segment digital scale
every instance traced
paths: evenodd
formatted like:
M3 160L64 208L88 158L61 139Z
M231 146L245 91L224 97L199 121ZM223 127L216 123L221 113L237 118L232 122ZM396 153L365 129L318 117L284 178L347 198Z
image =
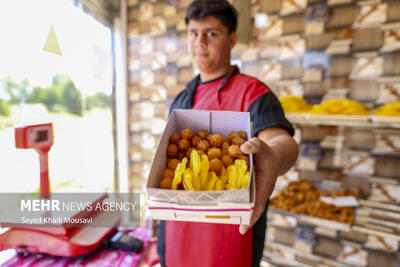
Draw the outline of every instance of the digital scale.
M55 256L62 256L67 257L78 256L90 253L100 246L116 229L120 221L121 216L111 212L105 211L97 212L86 208L69 216L72 218L92 218L92 224L101 226L90 226L83 224L53 224L49 226L32 227L22 224L18 224L12 223L8 229L0 235L0 250L10 249L14 249L18 252L22 252L43 253ZM53 130L52 123L48 123L15 128L15 137L16 147L22 149L34 149L38 152L40 160L40 193L41 199L46 199L51 200L48 166L48 153L53 143ZM102 193L90 200L94 204L98 203L102 204L104 199L108 197L107 193ZM3 223L1 227L8 225Z

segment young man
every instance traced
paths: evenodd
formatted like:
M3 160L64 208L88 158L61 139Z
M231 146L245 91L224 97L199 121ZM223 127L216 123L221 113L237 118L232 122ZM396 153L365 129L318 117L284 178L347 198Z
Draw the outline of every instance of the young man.
M168 267L243 267L258 266L263 252L266 226L266 213L268 200L274 188L277 177L289 170L297 158L298 148L292 137L294 133L292 126L285 118L279 101L269 88L255 78L240 73L237 67L230 65L231 50L236 42L237 11L225 0L196 0L189 6L185 19L188 29L188 46L190 55L195 66L200 72L175 99L171 107L171 111L177 108L211 110L224 110L250 112L254 137L241 146L241 150L248 154L253 153L256 170L256 200L250 225L234 225L169 221L161 223L159 235L159 252L162 264Z

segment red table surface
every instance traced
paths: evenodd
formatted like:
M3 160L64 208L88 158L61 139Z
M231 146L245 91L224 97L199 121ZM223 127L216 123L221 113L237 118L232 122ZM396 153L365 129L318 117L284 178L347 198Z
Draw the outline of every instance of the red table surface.
M127 266L134 267L138 267L142 264L149 266L153 266L159 262L158 255L154 253L156 246L156 240L151 240L144 227L140 227L128 233L130 235L138 238L144 240L144 248L141 252L137 253L120 250L106 249L102 249L100 250L90 257L86 258L74 258L58 257L38 254L16 255L5 262L0 264L4 267L16 267L23 266L42 267L87 266L122 267Z

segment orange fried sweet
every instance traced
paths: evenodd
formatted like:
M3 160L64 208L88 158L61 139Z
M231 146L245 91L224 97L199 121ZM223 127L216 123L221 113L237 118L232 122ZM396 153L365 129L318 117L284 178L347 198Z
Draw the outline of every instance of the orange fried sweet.
M226 137L225 136L221 136L222 138L222 143L223 143L227 142L229 145L229 139Z
M194 136L192 140L191 139L191 144L194 148L195 147L200 143L201 139L199 136Z
M167 168L171 170L175 170L177 166L180 162L178 159L174 158L171 158L167 160Z
M213 171L217 173L218 174L220 174L222 169L223 164L221 160L217 159L211 159L209 163L209 171Z
M213 134L210 139L210 142L211 146L218 147L220 147L223 141L222 136L218 134Z
M223 142L221 146L222 151L224 155L227 154L228 154L228 150L230 145L229 146L229 141L227 142Z
M182 151L179 151L177 157L177 159L181 161L185 156L186 158L186 152Z
M209 149L207 154L209 159L211 160L212 159L221 159L222 155L222 153L221 149L214 147L213 147Z
M173 170L169 169L165 169L162 176L164 178L169 178L173 179L174 177L175 172Z
M160 183L160 188L163 189L171 189L172 187L173 179L169 178L163 178Z
M239 130L238 133L241 138L246 141L247 139L247 133L245 131L241 130Z
M231 140L232 145L236 145L240 147L245 141L240 137L238 136L234 136Z
M194 136L194 132L190 129L188 128L186 128L182 130L180 135L182 139L185 139L190 141Z
M222 161L225 167L227 168L228 166L233 164L234 162L233 157L229 155L223 155L222 157Z
M203 150L201 151L207 152L210 146L209 142L205 140L201 140L197 146L196 148L199 150Z
M354 222L354 209L349 207L336 207L318 200L320 196L328 196L332 195L345 196L355 194L349 188L345 188L341 191L334 189L330 192L326 190L322 190L318 189L308 182L299 180L299 181L292 182L285 188L278 193L276 195L271 201L271 206L275 208L286 210L292 212L301 213L325 219L351 224Z
M238 136L240 137L238 133L234 131L231 131L228 136L229 139L231 140L233 137Z
M175 144L169 144L167 149L167 153L168 157L176 157L178 153L178 146Z
M185 150L189 149L190 145L190 142L189 141L185 139L181 139L178 144L178 147L179 151L187 151Z
M235 145L231 145L228 150L229 155L230 155L235 158L237 158L241 155L243 155L242 151L240 150L239 146Z
M180 139L180 135L177 133L171 135L169 140L171 144L176 144L178 143Z
M197 132L197 136L201 138L202 139L206 139L209 134L207 130L202 129Z

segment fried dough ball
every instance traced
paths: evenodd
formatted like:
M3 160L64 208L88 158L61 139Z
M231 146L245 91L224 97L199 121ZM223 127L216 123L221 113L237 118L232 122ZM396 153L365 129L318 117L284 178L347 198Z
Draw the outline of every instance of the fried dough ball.
M185 139L190 141L194 136L194 134L192 130L188 128L186 128L182 130L180 135L182 139Z
M229 145L229 139L226 137L225 136L221 136L222 138L222 143L223 143L227 142Z
M231 139L232 145L236 145L240 147L245 141L240 137L238 136L236 136Z
M178 147L179 151L187 151L185 150L189 149L190 145L190 142L189 141L185 139L181 139L178 144Z
M245 160L248 167L250 166L250 163L248 155L240 155L238 158L238 159L243 160Z
M239 146L235 145L231 145L228 150L229 155L230 155L235 158L237 158L241 155L243 155L243 154L240 149Z
M228 155L223 155L222 157L222 161L225 167L226 168L234 163L232 156Z
M219 175L220 175L222 168L223 164L221 160L217 159L211 159L209 163L209 171L213 171L217 173Z
M171 135L169 140L171 144L178 144L178 143L180 140L180 135L177 133Z
M238 133L234 131L231 131L228 136L229 139L231 140L233 137L238 136L240 137Z
M213 134L210 139L210 143L212 146L217 147L217 148L221 146L223 140L221 135L217 134Z
M186 153L183 151L179 151L177 156L178 160L182 161L183 158L186 157Z
M207 154L209 159L211 160L212 159L221 159L222 155L222 153L221 149L214 147L213 147L209 149Z
M227 142L223 142L221 146L222 151L224 155L227 155L228 154L228 150L230 145L229 146L229 141Z
M197 147L197 146L201 140L201 138L197 136L194 136L192 140L191 139L191 144L193 147Z
M206 139L209 134L207 130L201 129L197 132L197 136L201 138L202 139Z
M237 132L242 139L246 141L247 139L247 133L244 131L242 130L240 130Z
M169 160L168 158L167 164L167 168L171 170L175 170L177 166L180 162L178 159L174 158L170 158Z
M178 146L175 144L169 144L167 149L167 153L168 157L176 157L178 153Z
M203 150L201 151L207 152L210 146L209 142L205 140L201 140L197 146L196 148L199 150Z
M160 183L160 188L163 189L171 189L172 187L173 179L169 178L163 178L161 182Z
M210 143L211 138L213 135L214 134L209 134L206 138L206 140Z
M173 179L175 174L175 172L173 170L169 169L165 169L162 176L164 178L169 178Z

